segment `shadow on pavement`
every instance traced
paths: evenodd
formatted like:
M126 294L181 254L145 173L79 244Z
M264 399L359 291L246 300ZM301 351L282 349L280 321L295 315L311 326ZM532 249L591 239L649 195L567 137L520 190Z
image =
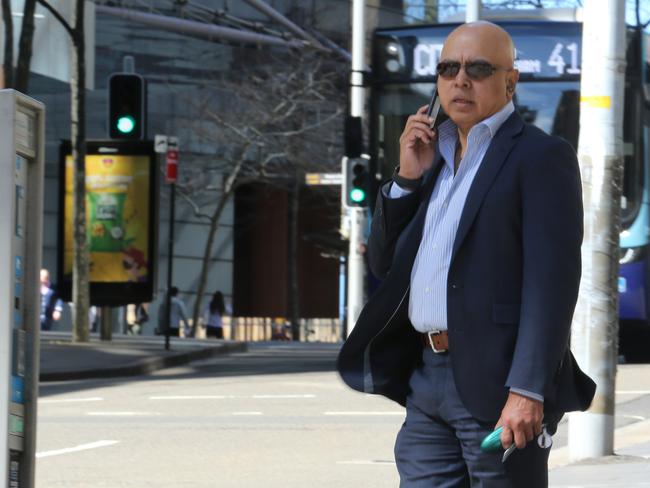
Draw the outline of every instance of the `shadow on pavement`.
M140 381L162 381L216 377L241 377L278 374L288 374L318 372L335 372L336 358L341 344L295 343L250 343L248 352L223 355L157 371L153 374L125 377L40 383L39 397L75 392L101 387L117 386ZM118 355L112 359L119 360Z

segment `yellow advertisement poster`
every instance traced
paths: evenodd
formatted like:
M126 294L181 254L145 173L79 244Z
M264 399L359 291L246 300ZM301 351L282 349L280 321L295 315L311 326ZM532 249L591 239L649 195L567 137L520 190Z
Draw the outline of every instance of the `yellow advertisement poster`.
M145 155L86 155L86 193L87 240L90 256L90 282L145 282L148 277L148 262L149 236L150 158ZM64 274L72 274L73 244L73 224L72 220L73 190L73 160L69 154L66 158L64 211Z

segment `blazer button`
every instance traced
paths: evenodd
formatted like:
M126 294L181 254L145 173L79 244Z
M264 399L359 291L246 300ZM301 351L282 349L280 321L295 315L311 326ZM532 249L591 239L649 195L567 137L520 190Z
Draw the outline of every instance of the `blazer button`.
M455 284L451 284L451 288L455 290L461 289L462 287L461 285Z

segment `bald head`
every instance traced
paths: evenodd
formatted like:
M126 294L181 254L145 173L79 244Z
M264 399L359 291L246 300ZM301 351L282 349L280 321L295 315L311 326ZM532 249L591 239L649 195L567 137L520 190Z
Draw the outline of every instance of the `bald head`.
M515 48L511 37L504 29L494 23L479 20L479 21L463 24L458 27L450 33L445 42L442 53L444 59L445 48L450 44L463 43L468 41L485 46L486 50L492 51L508 67L513 67L515 58Z

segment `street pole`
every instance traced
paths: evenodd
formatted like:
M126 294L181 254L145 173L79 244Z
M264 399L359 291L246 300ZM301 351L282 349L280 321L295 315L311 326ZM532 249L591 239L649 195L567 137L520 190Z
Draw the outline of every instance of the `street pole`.
M478 21L480 18L481 0L467 0L466 13L466 23Z
M363 230L365 226L365 208L355 207L349 207L349 214L350 230L349 235L347 297L347 335L351 332L364 304L364 287L365 267L361 249L363 241ZM364 96L363 75L365 64L365 23L364 0L353 0L352 7L352 46L350 108L350 116L363 118L364 112Z
M112 341L113 311L112 307L106 306L101 307L100 326L100 340L105 341Z
M572 349L578 363L597 384L596 394L589 410L584 413L572 413L569 417L569 452L571 461L613 454L614 438L615 383L618 338L618 296L617 283L619 259L620 210L623 157L622 137L625 60L625 0L586 0L584 7L581 87L580 132L578 151L583 183L583 198L585 210L585 231L582 252L583 273L571 340Z
M170 187L169 225L168 254L167 271L167 283L165 329L165 349L170 350L171 310L171 304L172 300L171 293L173 274L174 233L175 207L175 196L176 186L175 182L171 182Z

